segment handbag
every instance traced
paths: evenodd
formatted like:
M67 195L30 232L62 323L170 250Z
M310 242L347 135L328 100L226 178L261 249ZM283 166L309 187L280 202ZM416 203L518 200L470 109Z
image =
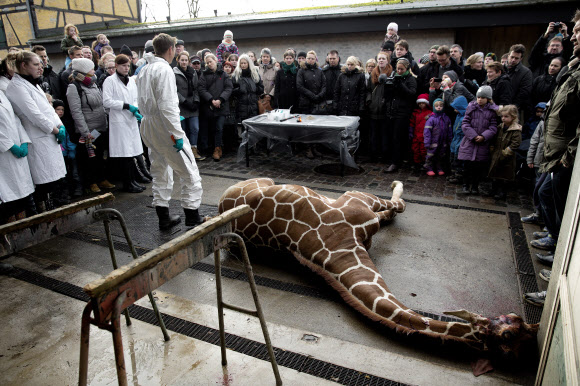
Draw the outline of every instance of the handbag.
M332 104L327 102L326 100L315 104L312 113L314 115L329 115L331 110L332 110Z
M262 95L258 100L258 108L259 114L263 114L272 110L273 110L270 103L271 98L270 95Z

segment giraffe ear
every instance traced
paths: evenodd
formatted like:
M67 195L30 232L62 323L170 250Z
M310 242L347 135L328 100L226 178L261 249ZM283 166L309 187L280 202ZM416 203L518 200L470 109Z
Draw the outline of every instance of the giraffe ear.
M472 325L479 324L483 324L487 325L490 321L488 319L483 317L480 315L470 312L466 310L458 310L456 311L448 311L443 313L446 315L455 316L465 320L472 324Z

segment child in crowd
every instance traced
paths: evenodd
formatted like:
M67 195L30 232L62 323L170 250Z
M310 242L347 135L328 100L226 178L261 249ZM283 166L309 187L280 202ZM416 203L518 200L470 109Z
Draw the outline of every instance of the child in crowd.
M416 102L419 107L413 111L410 121L409 134L409 138L411 142L411 148L413 156L413 161L414 163L413 168L416 170L421 170L422 166L425 162L426 154L424 143L424 131L426 122L433 113L429 107L428 94L420 94Z
M427 176L444 175L443 164L452 135L452 130L450 118L443 112L444 107L444 103L442 99L436 99L433 104L433 113L426 122L424 130L424 144L426 151L425 167L427 171Z
M109 41L105 34L99 34L96 36L97 42L93 49L99 55L99 59L101 56L101 49L105 46L109 45Z
M492 193L496 199L505 199L506 195L505 188L505 182L515 180L516 164L516 160L515 153L520 145L522 138L522 127L518 123L518 108L514 105L505 105L499 111L502 122L498 127L498 131L495 143L491 150L491 163L488 176L492 179Z
M458 160L464 161L464 182L462 190L457 193L470 194L479 194L479 183L488 169L488 163L490 158L489 151L489 145L497 131L497 114L498 106L493 103L492 98L493 89L489 86L481 86L476 93L476 101L469 102L462 125L462 129L464 133L464 137L460 145L458 153Z
M55 192L54 199L57 205L65 205L69 203L70 197L69 193L76 197L80 197L83 193L75 159L76 151L76 145L71 141L67 131L65 134L65 139L60 144L67 171L66 177L59 181L58 187ZM59 99L54 99L52 103L54 110L61 120L63 120L65 109L64 102Z
M453 127L453 138L450 145L450 154L451 170L455 174L447 178L450 183L460 183L463 179L464 170L462 161L458 160L458 152L460 144L464 136L462 125L468 103L467 99L463 96L458 96L451 104L451 106L457 114L455 120Z
M535 131L537 126L542 119L544 112L546 109L546 103L540 101L535 107L535 113L525 124L522 130L522 140L528 139L532 137Z
M238 47L233 40L233 34L230 30L226 30L223 37L222 43L219 44L216 50L216 56L220 62L218 63L223 63L223 53L228 52L234 54L239 55Z

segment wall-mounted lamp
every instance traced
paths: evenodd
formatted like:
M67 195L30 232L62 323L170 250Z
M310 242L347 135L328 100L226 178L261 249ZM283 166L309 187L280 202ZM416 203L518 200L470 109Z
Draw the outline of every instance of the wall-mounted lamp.
M217 10L214 10L215 17L217 17Z

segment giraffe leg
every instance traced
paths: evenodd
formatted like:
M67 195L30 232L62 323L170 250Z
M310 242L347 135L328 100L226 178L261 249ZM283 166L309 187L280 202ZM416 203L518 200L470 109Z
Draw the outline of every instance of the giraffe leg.
M380 223L391 220L395 217L397 212L391 209L387 210L381 211L375 213Z

